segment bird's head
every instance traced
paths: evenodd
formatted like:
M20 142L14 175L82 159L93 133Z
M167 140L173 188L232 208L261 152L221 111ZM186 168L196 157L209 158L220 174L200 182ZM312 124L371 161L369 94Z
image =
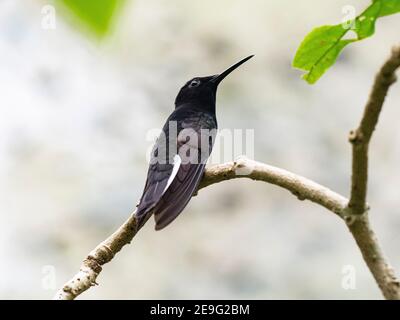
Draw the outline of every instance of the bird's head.
M242 64L254 56L252 55L245 58L238 62L221 73L216 75L203 77L197 77L192 79L185 84L180 90L176 98L175 103L176 107L186 103L197 103L209 107L214 107L215 105L216 94L217 88L219 84L225 77Z

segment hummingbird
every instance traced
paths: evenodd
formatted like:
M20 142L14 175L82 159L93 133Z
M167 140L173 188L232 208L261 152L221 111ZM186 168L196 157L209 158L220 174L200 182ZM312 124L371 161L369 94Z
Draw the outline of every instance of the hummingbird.
M161 230L171 223L184 209L196 191L204 174L206 162L211 153L215 139L217 127L216 108L216 95L218 86L225 77L253 56L253 54L241 60L221 73L216 75L201 77L196 77L188 81L180 90L175 100L175 108L166 121L156 141L151 153L150 163L144 190L136 209L137 229L141 228L150 217L154 214L155 222L155 230Z

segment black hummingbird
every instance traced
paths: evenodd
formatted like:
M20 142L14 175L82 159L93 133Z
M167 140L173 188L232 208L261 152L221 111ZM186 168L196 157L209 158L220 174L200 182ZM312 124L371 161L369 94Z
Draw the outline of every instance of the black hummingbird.
M218 75L194 78L186 83L180 90L175 101L175 109L168 118L153 148L146 182L142 196L136 210L137 228L141 228L151 215L154 214L156 224L154 229L159 230L165 227L170 223L180 214L196 191L203 176L206 162L212 149L217 128L216 110L216 92L219 84L229 73L254 56L252 55L235 64Z

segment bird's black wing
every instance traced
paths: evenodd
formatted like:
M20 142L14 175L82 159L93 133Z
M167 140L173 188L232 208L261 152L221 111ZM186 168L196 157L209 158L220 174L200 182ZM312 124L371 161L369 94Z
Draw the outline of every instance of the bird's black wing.
M185 120L181 123L181 130L189 129L196 135L197 139L192 139L193 144L184 140L178 139L178 155L181 162L176 174L154 209L154 214L156 225L156 231L165 227L175 219L180 214L196 191L204 173L206 162L211 152L215 137L216 131L216 122L214 117L204 113L185 116ZM192 156L185 159L185 155L192 150ZM192 135L189 131L187 134ZM213 131L206 131L214 129Z
M169 163L161 164L156 162L150 166L144 192L141 200L138 206L138 218L144 223L151 214L154 213L156 224L156 230L162 229L175 219L185 207L194 193L195 193L203 175L205 167L205 163L211 151L214 138L216 132L212 132L213 135L206 145L201 148L201 140L193 145L177 139L177 147L178 153L173 156L173 160L169 155ZM200 140L202 135L202 129L216 129L216 119L209 115L197 112L184 115L183 120L178 122L178 132L186 128L192 130ZM190 161L181 154L182 150L189 150L193 151L197 151L198 161ZM159 148L163 149L162 142L156 144Z
M183 210L197 189L204 172L205 164L181 164L177 174L175 178L170 185L157 204L154 211L154 216L156 224L156 230L159 230L165 227L175 219Z
M169 160L167 144L168 145L167 137L164 131L163 131L158 138L151 153L151 157L145 185L142 196L137 207L136 214L139 220L139 227L141 227L147 220L155 206L158 203L166 188L174 167L173 162Z

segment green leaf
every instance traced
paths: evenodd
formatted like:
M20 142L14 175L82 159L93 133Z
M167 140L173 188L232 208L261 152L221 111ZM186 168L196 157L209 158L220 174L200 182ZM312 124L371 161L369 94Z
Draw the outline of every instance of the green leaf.
M400 12L400 1L398 0L382 0L380 1L374 1L377 2L381 2L381 9L380 14L379 16L381 17L397 13L398 12Z
M360 40L364 39L372 35L375 31L375 27L376 19L378 18L381 11L381 1L376 1L368 7L365 11L356 18L356 27L354 31L357 33L359 41Z
M400 12L400 0L374 0L366 10L354 19L354 23L348 22L341 24L324 26L316 28L309 33L303 40L298 49L292 63L293 67L306 71L303 77L308 83L313 84L334 64L341 52L349 43L355 42L369 37L373 35L375 31L375 23L378 18ZM349 31L353 31L357 37L353 39L346 39L344 38Z
M68 10L79 24L79 26L88 29L101 38L108 33L112 24L115 15L123 0L58 0L58 2L68 9Z
M303 77L308 83L312 84L316 82L322 75L336 60L341 50L348 44L355 40L342 40L343 36L347 32L340 23L339 25L327 26L323 26L315 29L309 34L306 37L301 44L297 52L293 62L293 67L308 71Z

